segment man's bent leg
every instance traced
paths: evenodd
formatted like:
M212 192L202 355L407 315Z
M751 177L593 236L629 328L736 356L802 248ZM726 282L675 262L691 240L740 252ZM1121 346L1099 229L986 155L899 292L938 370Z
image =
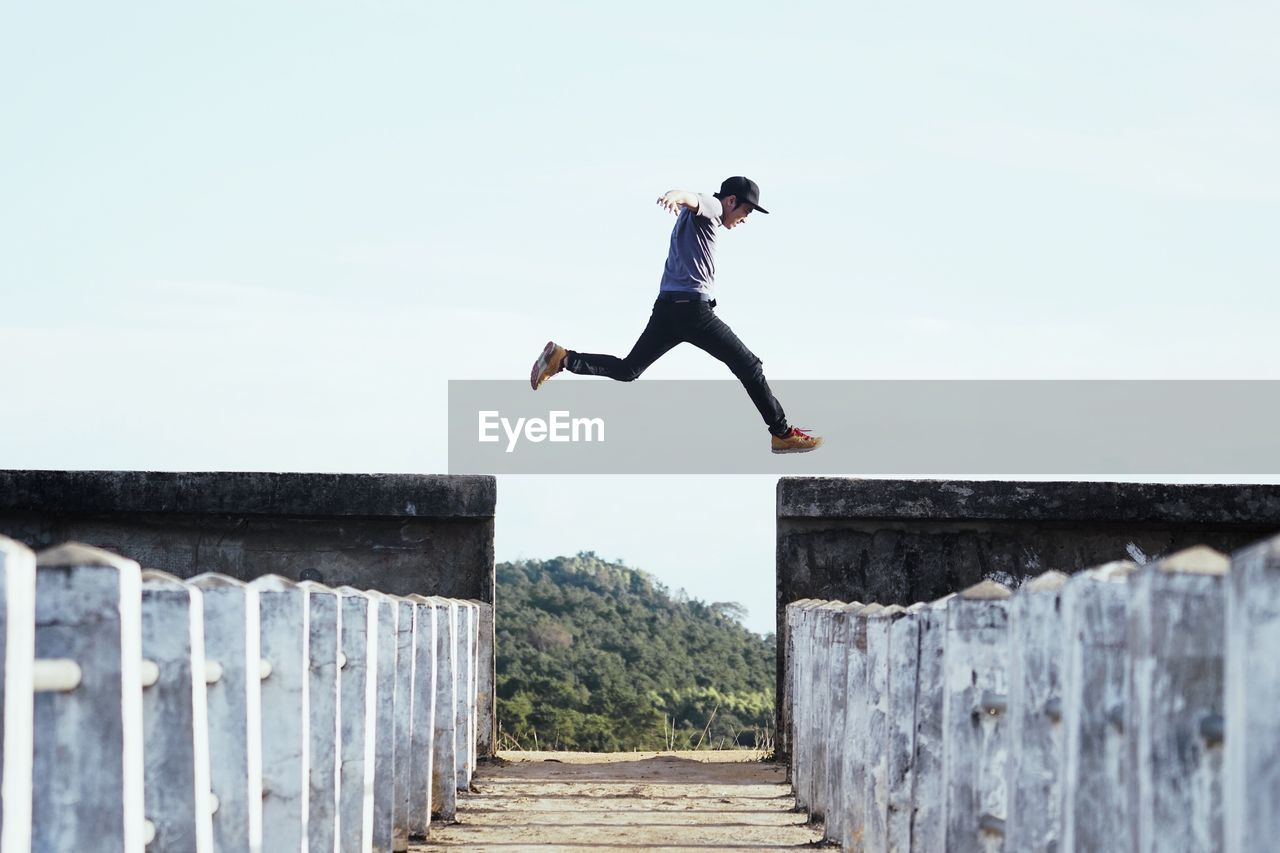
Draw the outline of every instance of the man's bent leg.
M763 373L762 362L745 346L728 325L715 316L713 309L708 306L705 310L707 316L686 339L727 365L744 386L772 434L778 437L786 434L790 428L781 405L771 391Z

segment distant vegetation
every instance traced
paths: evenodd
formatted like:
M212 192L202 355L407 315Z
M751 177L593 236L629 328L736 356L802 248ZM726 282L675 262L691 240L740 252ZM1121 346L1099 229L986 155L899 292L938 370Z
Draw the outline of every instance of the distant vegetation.
M501 728L501 748L607 751L741 747L772 748L775 638L750 632L741 623L745 610L734 602L708 603L674 594L646 573L600 559L591 551L569 557L498 564L496 621L498 714Z

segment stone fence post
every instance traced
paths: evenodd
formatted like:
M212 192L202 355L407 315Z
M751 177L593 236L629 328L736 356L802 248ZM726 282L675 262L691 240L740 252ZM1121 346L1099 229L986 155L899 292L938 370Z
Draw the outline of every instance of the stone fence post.
M432 807L445 820L453 820L456 814L457 784L457 671L458 606L455 601L442 598L432 598L437 611L436 634L435 721L431 797Z
M414 646L413 715L410 752L414 757L410 771L410 835L426 837L433 807L431 784L434 766L433 743L435 727L437 679L436 666L436 650L438 627L438 614L432 599L415 594L407 597L414 605L417 619Z
M1008 739L1005 723L1008 689L1007 668L1008 646L1008 589L988 579L963 591L948 605L944 655L943 758L946 839L944 848L949 853L988 852L1002 850L1004 820L1006 815L1005 765Z
M825 817L829 808L832 789L827 771L827 757L829 750L839 748L840 744L831 742L829 727L833 718L831 714L835 663L829 652L831 646L837 615L845 606L844 602L828 601L815 611L812 678L809 687L814 698L814 727L810 729L813 790L810 812L813 817Z
M0 705L3 709L3 735L0 739L0 853L25 853L31 849L33 698L33 663L35 652L35 556L30 549L15 541L0 536L0 616L5 621L0 628Z
M343 663L340 670L339 687L340 755L338 828L339 832L338 850L343 852L362 853L372 850L372 832L374 812L374 786L378 663L378 606L364 593L347 585L336 590L340 600L340 659Z
M310 779L309 637L310 633L310 593L306 588L280 576L266 575L249 583L257 593L260 611L260 640L261 664L263 840L264 853L307 851L307 831Z
M1230 560L1208 547L1194 547L1140 568L1129 577L1130 597L1128 613L1129 691L1126 707L1131 766L1134 777L1129 785L1132 838L1137 853L1168 853L1220 849L1222 842L1222 720L1224 691L1225 577Z
M1280 648L1280 537L1275 537L1233 554L1227 586L1225 613L1226 629L1224 799L1225 850L1229 853L1265 853L1274 849L1280 839L1280 767L1276 752L1280 741L1280 660L1275 651Z
M825 687L829 702L828 727L825 737L829 742L825 759L825 776L830 792L830 801L824 820L824 837L828 840L838 841L843 837L847 795L843 788L844 775L843 770L844 763L849 757L841 738L844 728L848 702L850 698L845 685L850 627L852 620L851 610L861 605L844 605L831 612L832 625L830 642L824 652L829 674Z
M892 621L889 631L887 730L886 737L886 770L888 783L886 815L886 850L904 853L911 849L912 786L914 779L915 730L917 713L917 685L920 649L920 612L928 605L917 603L907 608L902 616Z
M866 786L867 770L865 760L867 751L869 710L866 691L867 669L868 618L884 608L878 603L859 605L854 604L849 614L850 622L844 685L848 696L842 737L839 742L845 753L842 769L841 789L843 793L841 828L843 833L842 844L848 850L862 849L866 826Z
M34 694L32 850L44 851L94 851L98 853L139 853L147 841L148 829L144 814L141 594L139 564L96 548L73 543L43 551L37 556L34 645L36 658L66 662L61 668L73 675L57 689Z
M496 751L496 735L497 727L495 693L495 627L494 608L492 604L473 599L469 601L478 608L477 649L476 653L477 663L476 691L477 717L476 752L478 756L493 756Z
M907 612L900 605L890 605L870 615L866 623L866 676L865 705L867 738L863 755L865 770L863 795L865 823L863 842L867 850L885 850L888 844L887 829L889 802L888 752L889 748L889 702L891 671L890 660L890 636L893 625Z
M1023 584L1009 601L1008 703L1007 816L1004 845L1010 850L1042 851L1055 848L1060 838L1060 760L1062 744L1061 709L1061 667L1063 644L1060 593L1069 576L1059 571L1048 571Z
M373 770L372 849L378 853L386 853L394 847L395 767L397 704L397 632L398 606L393 597L374 591L368 591L370 610L376 612L377 653L376 668L376 700L370 712L374 717L373 728L375 741Z
M1063 748L1061 770L1061 850L1130 850L1127 790L1128 769L1124 725L1124 711L1127 688L1127 577L1137 567L1131 562L1116 562L1072 575L1061 591L1063 632L1062 710Z
M143 701L145 790L145 812L155 831L153 842L155 850L183 850L195 853L213 853L211 778L207 713L205 657L202 595L199 589L159 570L141 573L142 653L145 667L154 669L155 682L144 680Z
M955 599L953 594L936 600L919 611L919 652L917 674L915 737L911 798L911 850L916 853L945 850L944 728L945 679L944 656L948 608Z
M396 612L396 650L395 721L393 851L407 851L410 832L411 777L413 764L412 743L412 728L414 705L413 687L414 683L418 615L413 601L403 597L391 596Z
M212 791L218 806L212 817L213 845L219 853L262 853L262 720L261 695L262 673L259 626L260 610L257 589L226 575L210 573L194 577L187 583L200 590L203 608L208 739Z
M339 597L333 589L313 581L303 581L298 586L307 590L309 607L308 668L308 704L310 716L309 781L307 814L308 834L308 853L337 853L338 842L340 735L339 723L340 623L341 611Z

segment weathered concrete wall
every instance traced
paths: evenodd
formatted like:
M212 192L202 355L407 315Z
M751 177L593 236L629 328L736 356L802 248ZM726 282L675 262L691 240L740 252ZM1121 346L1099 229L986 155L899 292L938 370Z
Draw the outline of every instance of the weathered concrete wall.
M401 595L414 594L494 603L494 525L496 478L488 476L223 472L206 473L0 470L0 533L38 550L66 541L84 542L186 580L202 573L220 573L246 582L267 575ZM496 741L496 717L489 715L481 742L490 745Z
M414 593L493 602L495 478L482 476L55 471L0 471L0 533L39 550L64 541L79 541L119 553L144 565L183 578L214 571L247 581L266 574L401 595Z
M1226 553L1280 531L1280 487L1249 485L1188 485L1086 482L953 481L783 477L777 485L777 564L778 697L785 697L785 603L807 598L908 605L916 601L931 601L989 578L1014 588L1024 580L1052 569L1069 573L1121 559L1143 563L1200 543ZM786 759L790 749L786 702L778 701L779 759Z

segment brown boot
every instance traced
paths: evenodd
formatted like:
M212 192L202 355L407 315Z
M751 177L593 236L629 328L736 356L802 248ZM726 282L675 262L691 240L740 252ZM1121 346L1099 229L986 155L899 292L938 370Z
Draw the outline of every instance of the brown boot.
M798 453L812 451L823 444L823 438L810 435L808 431L792 427L784 436L771 436L771 449L774 454L789 453Z
M531 373L531 387L536 391L544 381L564 369L564 363L567 353L566 349L554 343L549 341L534 364Z

